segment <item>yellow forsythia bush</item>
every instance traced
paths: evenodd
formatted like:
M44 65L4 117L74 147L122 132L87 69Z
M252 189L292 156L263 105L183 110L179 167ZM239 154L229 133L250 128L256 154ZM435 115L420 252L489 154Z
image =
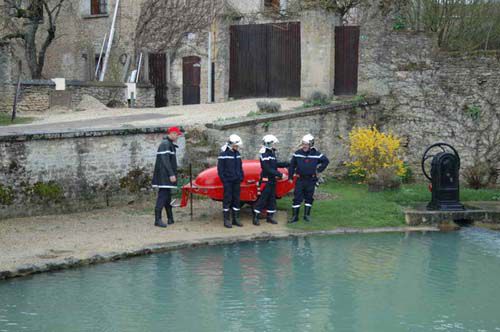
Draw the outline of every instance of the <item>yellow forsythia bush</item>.
M375 176L379 170L386 168L393 168L397 176L404 176L406 172L403 161L399 158L398 154L400 149L400 140L395 135L382 133L375 126L371 127L357 127L352 130L349 135L350 148L349 153L352 161L346 164L351 167L351 174L357 176L368 178Z

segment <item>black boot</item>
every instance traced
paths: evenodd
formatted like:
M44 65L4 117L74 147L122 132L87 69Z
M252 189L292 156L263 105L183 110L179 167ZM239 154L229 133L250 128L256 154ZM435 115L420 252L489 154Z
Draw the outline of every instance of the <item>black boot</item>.
M278 222L277 221L273 219L274 213L267 213L266 222L273 224L278 224Z
M298 222L299 218L299 213L300 207L296 207L298 208L293 208L292 211L293 214L291 219L287 222L290 223L294 223Z
M167 222L170 226L170 224L174 224L174 220L172 208L171 206L167 206L166 208L167 216Z
M155 226L164 228L168 226L167 225L163 223L162 218L161 220L162 209L155 209L155 222L154 224Z
M240 211L237 211L233 209L232 214L232 224L239 227L243 227L242 223L240 221Z
M230 219L230 212L228 211L223 211L223 217L224 223L224 227L228 228L232 228L231 220Z
M258 213L254 211L253 220L253 224L257 226L261 225L260 224L259 217L259 213Z
M304 221L309 222L311 222L310 214L311 212L311 206L305 206L304 215Z

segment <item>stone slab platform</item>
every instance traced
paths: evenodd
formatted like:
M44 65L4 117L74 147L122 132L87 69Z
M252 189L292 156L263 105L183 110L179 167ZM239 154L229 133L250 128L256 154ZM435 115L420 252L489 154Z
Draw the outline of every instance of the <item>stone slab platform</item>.
M454 222L469 221L490 224L500 224L500 202L467 202L465 205L467 210L461 211L430 211L426 209L426 204L412 208L405 209L405 219L407 224L411 226L430 225L439 225Z

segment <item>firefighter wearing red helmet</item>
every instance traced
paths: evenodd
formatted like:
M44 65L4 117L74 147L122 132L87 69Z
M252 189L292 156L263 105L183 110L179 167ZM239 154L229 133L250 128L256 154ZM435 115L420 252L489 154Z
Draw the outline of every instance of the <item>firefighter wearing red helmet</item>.
M177 164L176 153L177 145L175 144L179 136L183 136L181 130L177 127L171 127L167 129L167 134L162 141L156 154L156 159L152 183L153 187L158 189L158 194L155 209L155 226L165 228L169 224L173 224L174 220L171 202L171 189L177 188ZM164 207L166 209L167 217L167 225L162 220L162 211Z

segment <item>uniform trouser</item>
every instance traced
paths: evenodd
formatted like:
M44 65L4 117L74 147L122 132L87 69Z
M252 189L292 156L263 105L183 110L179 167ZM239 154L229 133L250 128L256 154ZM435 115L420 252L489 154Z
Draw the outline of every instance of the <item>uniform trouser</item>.
M254 211L257 213L261 213L263 209L266 209L268 213L276 213L276 183L271 183L269 182L265 184L264 189L261 194L256 204L255 203Z
M169 188L159 188L158 194L157 197L156 206L155 208L160 211L165 207L170 207L171 201L171 189Z
M228 212L231 207L235 211L240 211L240 180L235 181L223 182L224 191L223 204L223 210Z
M296 183L294 191L293 208L297 208L301 206L302 201L305 201L305 206L312 206L316 183L316 179L312 178L299 178Z

